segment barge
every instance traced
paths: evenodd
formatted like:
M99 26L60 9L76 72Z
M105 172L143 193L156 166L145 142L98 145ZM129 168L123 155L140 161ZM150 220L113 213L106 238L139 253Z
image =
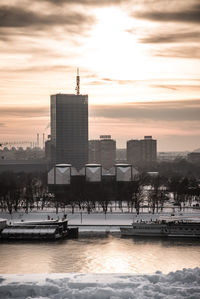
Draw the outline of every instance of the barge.
M68 221L67 219L63 219L61 220L50 220L32 221L16 222L11 225L7 225L1 230L0 235L0 240L57 240L59 239L77 237L78 235L78 228L74 228L72 229L68 228Z

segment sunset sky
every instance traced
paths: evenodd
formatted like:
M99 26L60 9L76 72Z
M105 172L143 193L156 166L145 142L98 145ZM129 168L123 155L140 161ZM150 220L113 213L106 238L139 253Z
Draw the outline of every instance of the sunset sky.
M1 79L0 88L1 97L0 104L0 142L21 140L35 141L37 133L49 135L49 115L50 93L75 93L76 68L79 67L81 78L81 93L89 95L89 131L90 139L97 138L102 134L110 134L117 141L117 148L125 147L127 139L141 139L145 135L151 135L158 140L158 151L194 150L200 146L200 0L36 0L0 0L0 75Z

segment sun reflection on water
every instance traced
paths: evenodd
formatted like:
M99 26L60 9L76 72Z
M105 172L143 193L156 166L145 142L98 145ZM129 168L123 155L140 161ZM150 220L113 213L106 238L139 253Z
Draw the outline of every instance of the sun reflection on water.
M198 240L194 241L186 240L173 240L124 238L117 236L110 235L107 237L81 237L76 240L66 240L53 243L52 242L46 243L18 243L0 244L0 273L60 273L71 272L94 273L153 273L158 270L166 273L185 268L189 268L200 267L200 244Z

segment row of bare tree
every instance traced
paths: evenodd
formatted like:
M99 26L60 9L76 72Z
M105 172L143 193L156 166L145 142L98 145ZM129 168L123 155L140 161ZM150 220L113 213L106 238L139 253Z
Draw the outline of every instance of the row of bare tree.
M21 173L5 172L0 174L0 205L1 211L8 211L11 215L13 211L17 212L19 209L23 208L27 213L28 210L33 208L34 204L38 202L40 198L45 193L47 189L46 182L46 174L42 173Z
M180 210L188 204L191 205L194 199L198 202L200 197L200 186L198 180L191 176L182 176L179 174L175 174L169 177L162 175L150 175L147 173L142 173L137 181L129 182L117 182L111 179L104 179L99 183L86 182L84 177L75 177L71 180L71 184L62 188L57 188L49 192L47 187L46 178L46 173L19 173L5 172L0 175L0 207L2 211L7 211L11 214L15 211L23 209L26 213L33 208L42 209L49 206L55 207L57 213L59 208L70 207L73 213L76 206L81 210L85 210L89 213L99 208L106 214L109 208L111 213L113 208L120 208L123 212L124 205L129 212L135 211L139 214L143 205L147 206L152 213L160 209L162 211L165 204L170 198L169 193L173 194L174 204L178 206Z

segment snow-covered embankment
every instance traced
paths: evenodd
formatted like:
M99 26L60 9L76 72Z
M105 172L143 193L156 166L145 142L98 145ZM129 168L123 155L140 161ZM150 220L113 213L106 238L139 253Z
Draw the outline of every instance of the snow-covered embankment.
M200 268L193 269L185 269L167 274L167 275L157 272L153 275L107 274L80 274L76 273L70 274L45 274L23 275L0 275L0 298L18 298L22 299L27 298L52 298L56 299L67 298L88 299L95 298L103 299L108 298L112 299L145 298L186 298L195 299L200 298Z

